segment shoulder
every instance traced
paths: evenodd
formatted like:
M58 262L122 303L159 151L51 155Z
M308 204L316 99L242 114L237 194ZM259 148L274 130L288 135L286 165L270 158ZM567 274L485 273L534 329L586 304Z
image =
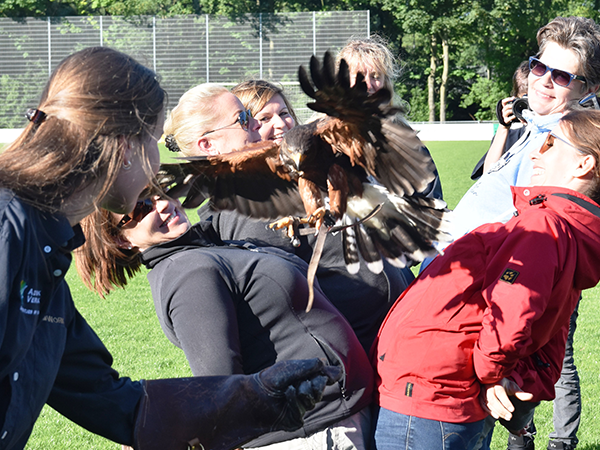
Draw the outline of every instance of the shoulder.
M35 209L27 205L18 199L14 193L5 189L0 189L0 227L3 234L10 230L23 229L27 228L28 221L35 215Z

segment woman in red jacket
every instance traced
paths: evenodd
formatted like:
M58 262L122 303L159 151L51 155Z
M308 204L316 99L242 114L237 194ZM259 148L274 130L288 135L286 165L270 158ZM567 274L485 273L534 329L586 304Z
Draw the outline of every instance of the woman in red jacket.
M415 283L400 297L384 321L373 349L377 371L380 410L376 433L377 450L394 449L426 450L445 449L474 449L484 433L484 423L490 407L494 416L510 419L512 406L501 407L504 395L521 389L531 395L520 394L520 398L532 402L525 403L513 398L513 402L525 407L506 426L513 431L520 430L527 422L537 402L554 398L554 385L560 374L570 317L582 290L595 286L600 278L597 256L600 251L600 190L598 162L600 158L600 111L577 111L564 116L541 148L531 154L534 166L530 187L513 189L515 217L505 224L498 223L483 225L458 240L430 264ZM481 391L491 400L483 407L479 399Z

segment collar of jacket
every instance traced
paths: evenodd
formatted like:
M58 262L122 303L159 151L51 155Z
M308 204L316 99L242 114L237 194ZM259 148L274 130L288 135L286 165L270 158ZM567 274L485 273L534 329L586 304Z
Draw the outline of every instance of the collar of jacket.
M141 253L141 261L146 267L150 269L163 259L173 254L190 248L222 246L226 245L220 238L214 229L210 220L205 220L197 223L189 228L188 231L177 238L171 241L163 243L150 247Z
M566 188L546 186L539 186L517 187L513 186L511 189L513 197L513 202L519 214L528 207L539 205L551 201L555 201L559 198L563 199L578 205L586 210L600 219L600 206L585 195L576 191Z

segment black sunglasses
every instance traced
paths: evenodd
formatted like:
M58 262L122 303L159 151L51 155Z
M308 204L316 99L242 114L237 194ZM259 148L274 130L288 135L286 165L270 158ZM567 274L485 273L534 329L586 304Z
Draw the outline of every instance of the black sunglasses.
M563 70L551 68L534 57L529 57L529 68L532 74L538 77L541 77L550 71L552 81L556 84L563 87L568 87L573 79L587 83L586 77L575 75Z
M151 212L154 208L154 201L150 198L146 198L148 199L138 201L131 215L124 215L117 225L117 228L121 228L126 225L134 221L139 222Z
M240 111L237 119L234 123L208 131L202 134L202 137L210 133L223 129L227 128L239 123L244 131L248 131L249 123L250 119L252 116L250 110Z

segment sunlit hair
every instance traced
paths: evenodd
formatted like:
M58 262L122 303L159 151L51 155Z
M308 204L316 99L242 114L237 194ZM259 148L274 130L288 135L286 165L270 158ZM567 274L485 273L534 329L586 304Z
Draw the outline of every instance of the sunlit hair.
M586 78L588 86L596 86L600 84L600 28L593 20L581 17L557 17L546 25L539 29L537 35L537 40L539 47L539 51L538 56L542 54L550 41L559 45L563 48L573 51L578 57L579 61L578 69L575 74L583 76Z
M367 38L352 38L347 43L340 51L337 56L337 61L338 67L341 59L345 59L350 68L357 66L368 65L373 67L384 79L383 85L393 94L394 92L394 81L399 75L399 69L395 58L388 46L387 42L383 37L374 34Z
M226 88L220 85L212 83L204 83L189 90L182 95L177 105L171 112L164 125L164 132L165 136L173 136L181 152L185 155L192 155L197 141L203 133L213 128L220 118L217 98L222 95L229 92Z
M560 122L570 143L586 155L591 155L595 160L595 165L593 175L592 187L585 194L597 203L600 203L600 111L587 109L574 111L568 113L561 118Z
M64 59L53 72L43 91L37 108L47 116L41 121L29 122L20 136L0 154L0 186L11 190L22 200L42 210L52 212L60 211L65 202L74 194L95 183L96 203L107 194L123 164L123 139L136 141L135 145L140 145L142 154L147 155L143 144L144 138L151 134L163 109L165 94L152 71L121 52L105 47L95 47L82 50ZM150 180L153 174L146 157L145 168Z
M528 93L528 76L530 71L529 68L529 60L521 62L521 63L516 70L513 75L512 82L512 87L511 96L516 97L521 97Z
M121 230L117 227L118 220L116 215L105 210L98 210L84 218L80 223L86 236L86 242L74 252L77 271L86 286L103 297L116 288L122 288L126 286L128 279L132 277L140 270L141 264L139 257L140 253L139 248L130 249L122 247L127 241L122 234Z
M245 108L250 110L253 117L256 117L269 101L276 95L280 95L284 102L291 116L296 124L300 123L290 103L284 93L283 89L265 80L249 80L238 84L230 90L242 103Z

